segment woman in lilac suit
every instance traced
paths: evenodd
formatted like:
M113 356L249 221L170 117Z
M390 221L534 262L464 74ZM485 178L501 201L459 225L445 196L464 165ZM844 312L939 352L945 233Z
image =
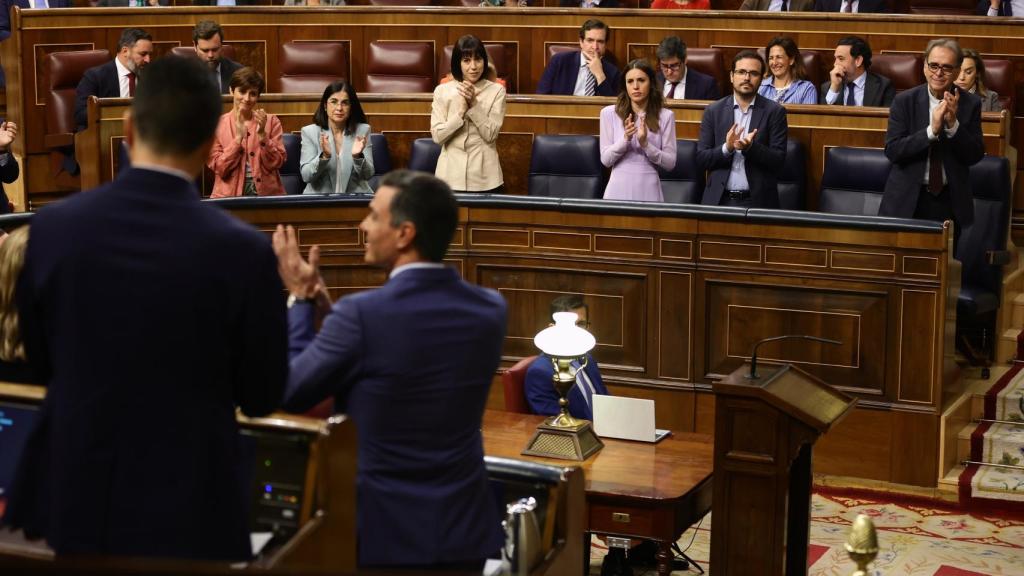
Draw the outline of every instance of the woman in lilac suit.
M660 179L657 169L672 170L676 162L676 135L674 115L670 110L663 108L663 96L661 90L651 88L655 82L655 73L646 60L636 59L629 63L621 75L620 90L616 104L602 109L600 116L600 146L602 163L612 170L604 195L604 199L655 201L663 201Z

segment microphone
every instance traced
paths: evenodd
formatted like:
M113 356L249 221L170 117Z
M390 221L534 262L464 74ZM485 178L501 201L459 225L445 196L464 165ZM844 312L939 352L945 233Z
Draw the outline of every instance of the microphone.
M761 377L757 374L757 350L759 346L765 343L787 339L802 339L832 344L841 345L841 341L806 335L779 335L781 336L768 337L760 340L752 346L750 365L750 371L745 377L749 380L757 379Z

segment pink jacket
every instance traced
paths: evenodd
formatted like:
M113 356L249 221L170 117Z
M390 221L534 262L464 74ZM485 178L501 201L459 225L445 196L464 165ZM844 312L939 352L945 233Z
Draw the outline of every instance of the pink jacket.
M215 180L211 198L242 196L245 178L245 168L243 157L248 156L258 196L281 195L285 193L278 171L285 161L286 155L282 140L282 124L276 115L268 114L266 128L266 137L263 143L259 141L255 122L251 121L247 123L247 136L240 146L236 140L236 127L232 112L228 112L221 116L207 165L215 173Z

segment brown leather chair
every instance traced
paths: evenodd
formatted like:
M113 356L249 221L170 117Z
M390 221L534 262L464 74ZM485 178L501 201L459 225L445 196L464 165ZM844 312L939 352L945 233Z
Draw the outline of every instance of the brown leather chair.
M974 0L910 0L909 11L910 14L954 15L974 15L977 4Z
M720 94L731 94L731 89L727 89L729 85L727 81L726 67L724 63L724 57L722 51L717 48L688 48L686 62L687 66L714 78L719 88Z
M545 65L554 56L562 52L572 51L580 49L578 42L552 42L548 43L545 43L546 50L545 51Z
M432 92L436 84L433 42L383 41L372 41L367 48L366 68L367 72L365 91L373 93L405 93Z
M44 84L47 88L45 99L46 105L46 128L44 143L47 148L56 149L73 146L76 129L75 115L76 89L86 70L105 63L111 59L110 51L100 50L55 52L48 54L44 66Z
M193 46L176 46L171 48L169 53L172 55L185 57L192 56L197 56L197 55ZM221 57L236 61L234 47L229 44L222 44Z
M918 54L903 54L883 53L874 55L873 54L870 71L886 77L891 81L896 93L912 88L921 84L925 81L923 74L923 57Z
M499 43L491 43L485 42L484 45L487 52L489 61L494 64L499 78L505 82L507 92L511 93L515 91L515 63L510 64L508 54L514 54L514 47ZM451 59L454 45L446 45L438 57L437 67L439 80L451 72Z
M279 60L280 73L278 90L282 93L309 93L322 94L327 85L349 76L349 66L348 43L340 42L288 42L280 45Z
M522 359L514 365L502 372L502 376L505 411L528 414L532 414L525 396L525 378L529 367L538 356L534 355Z
M986 70L986 74L985 85L999 94L999 99L1003 106L1004 110L1007 110L1012 118L1015 107L1014 93L1016 88L1015 84L1013 63L1009 60L997 59L983 59Z

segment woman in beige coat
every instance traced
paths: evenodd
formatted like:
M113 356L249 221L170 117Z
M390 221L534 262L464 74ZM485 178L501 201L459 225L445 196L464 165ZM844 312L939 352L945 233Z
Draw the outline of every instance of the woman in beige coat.
M435 173L456 192L502 193L503 179L496 147L496 142L504 119L506 93L504 87L485 78L488 65L487 53L482 42L474 36L467 35L460 38L453 47L451 65L454 81L439 85L434 92L431 117L431 133L434 141L442 146Z

